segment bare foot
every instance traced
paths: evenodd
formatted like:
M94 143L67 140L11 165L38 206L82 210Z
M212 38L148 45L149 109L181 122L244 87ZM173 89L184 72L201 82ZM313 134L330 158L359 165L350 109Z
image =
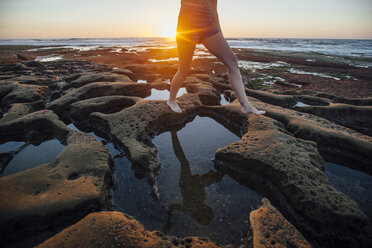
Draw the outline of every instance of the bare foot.
M262 115L266 113L266 111L260 111L256 109L256 108L251 105L252 106L250 106L246 108L243 108L242 106L241 111L243 113L252 113L256 115Z
M176 102L169 102L169 101L168 99L167 104L171 109L173 111L177 113L182 113L182 110L181 109Z

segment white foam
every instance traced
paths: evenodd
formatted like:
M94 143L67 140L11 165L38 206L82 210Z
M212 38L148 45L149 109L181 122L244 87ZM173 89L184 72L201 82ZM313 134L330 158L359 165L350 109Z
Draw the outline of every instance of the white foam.
M212 54L210 53L202 50L198 50L194 52L194 55L201 56L208 56Z
M45 56L37 56L35 59L35 61L44 62L50 62L59 60L63 59L63 55L53 54Z
M335 77L327 75L322 73L310 72L300 70L292 68L291 68L287 71L294 74L304 74L317 76L326 78L330 78L336 80L340 80L340 78Z
M195 59L214 59L217 57L213 56L199 56L197 55L192 57Z
M149 59L148 61L155 63L162 62L163 62L178 61L178 57L172 57L174 58L164 59L159 59L161 60L155 59Z
M256 62L244 60L245 61L240 60L239 62L238 60L238 66L241 68L250 70L253 72L257 71L255 70L269 69L273 67L280 67L288 65L287 63L279 61L270 63Z
M122 52L122 48L115 48L113 49L109 52L116 53L121 53Z
M33 52L36 51L50 50L53 49L65 48L65 46L58 46L56 47L44 47L38 48L28 49L27 51Z

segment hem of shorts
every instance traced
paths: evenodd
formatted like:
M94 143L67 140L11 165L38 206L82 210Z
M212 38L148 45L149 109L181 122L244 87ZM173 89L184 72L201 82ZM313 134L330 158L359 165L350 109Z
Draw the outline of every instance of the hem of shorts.
M204 40L222 31L220 30L215 30L215 31L209 34L207 34L209 35L205 37L201 40L199 41L201 42L196 44L201 44Z
M196 45L198 44L202 44L203 41L208 38L222 31L218 29L213 32L209 34L201 40L198 42L195 41L191 39L186 39L181 36L176 36L176 38L179 38L188 42Z

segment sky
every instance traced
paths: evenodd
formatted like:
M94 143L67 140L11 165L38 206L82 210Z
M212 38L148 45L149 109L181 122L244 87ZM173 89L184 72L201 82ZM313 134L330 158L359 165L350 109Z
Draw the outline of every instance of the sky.
M180 4L180 0L0 0L0 38L64 38L145 37L174 36ZM353 38L372 39L372 0L218 0L218 10L222 31L225 37L274 38Z

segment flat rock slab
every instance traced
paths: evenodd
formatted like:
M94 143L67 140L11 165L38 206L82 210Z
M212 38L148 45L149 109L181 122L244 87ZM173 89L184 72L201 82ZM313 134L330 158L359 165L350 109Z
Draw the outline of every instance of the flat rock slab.
M311 246L305 239L301 233L289 222L288 222L278 210L271 205L268 199L264 198L262 199L263 205L259 209L255 210L250 213L250 219L251 225L253 232L253 248L282 247L284 248L287 247L310 248Z
M136 220L119 212L99 212L90 214L80 221L37 246L39 248L60 247L58 248L83 247L99 248L108 247L127 247L150 248L177 247L214 248L220 247L215 244L207 238L188 237L184 238L179 238L165 235L158 231L148 231Z
M357 106L348 104L338 103L334 103L329 106L312 106L296 107L295 109L299 111L313 114L322 117L340 125L351 128L367 135L372 136L372 106Z
M78 88L93 82L125 82L134 83L128 76L124 75L120 75L115 73L105 72L90 72L92 73L87 73L82 75L76 79L71 82L70 85L75 88Z
M3 109L5 109L9 108L12 103L20 103L31 102L40 100L44 100L47 98L48 88L49 87L37 85L23 84L16 82L12 82L14 83L8 83L4 85L2 85L2 90L0 90L0 97L3 90L4 91L4 95L2 99L1 100L1 105Z
M37 137L48 139L55 137L65 146L62 152L51 162L11 175L0 178L0 227L2 239L10 239L14 237L23 237L26 233L44 230L48 228L76 221L89 212L99 210L110 206L109 197L109 188L112 182L110 164L110 156L102 143L97 141L88 134L80 133L68 128L52 111L39 111L24 116L15 120L0 124L1 140L28 140Z
M0 68L2 82L0 90L2 112L10 111L0 122L0 143L8 141L29 141L37 138L45 140L55 138L66 146L54 161L0 179L0 223L1 237L22 239L25 233L43 231L47 228L77 221L90 212L102 210L110 204L108 191L111 181L110 156L104 146L89 135L71 130L57 117L67 119L109 137L116 146L125 150L137 175L145 174L156 196L156 177L161 167L152 138L159 133L183 127L198 114L213 118L241 136L241 140L218 150L216 154L216 168L224 170L235 179L268 197L279 210L312 242L338 247L347 246L350 240L358 240L359 235L367 220L355 202L334 188L324 173L324 158L343 161L344 165L371 173L372 140L369 134L369 124L360 124L370 112L371 99L345 99L322 93L307 92L279 94L245 89L256 108L266 110L266 116L242 115L236 102L223 106L218 106L222 92L233 101L235 97L226 76L218 77L202 74L194 74L187 78L183 85L189 92L177 99L183 114L172 113L165 101L146 100L141 98L151 94L151 89L170 89L163 79L175 75L177 65L134 64L117 71L102 65L95 65L86 61L62 60L44 63L29 61ZM166 236L159 232L148 232L137 222L121 213L104 212L92 214L44 243L42 247L69 247L73 246L100 247L110 246L161 247L182 245L186 247L217 247L208 240L195 238L181 239ZM287 246L308 247L303 238L271 205L266 204L252 214L253 229L265 246ZM300 112L311 108L294 110L294 106L299 99L318 106L308 110L313 114ZM153 83L139 84L133 82L136 78L145 79ZM279 226L295 239L291 240L285 233L274 231ZM53 101L46 107L52 111L38 111L48 104L49 99ZM342 119L345 114L350 117Z
M133 168L139 174L146 176L152 188L152 192L157 198L157 189L155 181L161 167L161 163L158 158L157 148L152 143L152 137L157 134L173 128L178 128L183 126L194 118L196 114L195 109L202 104L198 96L193 94L184 94L180 99L180 106L183 110L183 114L179 114L171 111L165 101L140 101L131 107L112 114L107 114L96 112L91 113L89 117L95 125L98 130L109 134L115 143L127 151L130 160Z
M132 96L141 96L145 94L149 94L151 86L146 84L139 84L128 82L125 83L121 82L94 82L73 90L59 98L51 102L48 108L52 110L61 116L65 116L68 115L69 109L71 104L75 102L91 98L97 97L117 95Z
M256 102L256 108L264 108L267 112L266 116L279 121L284 124L285 128L296 137L302 139L311 140L317 143L318 148L322 156L329 161L333 162L355 169L359 170L372 175L372 168L371 164L372 158L372 137L354 130L335 123L326 119L313 114L304 113L260 102ZM370 108L366 106L365 113L369 112Z
M296 138L284 128L283 124L265 116L255 116L251 114L248 117L243 137L238 141L217 150L215 157L215 165L229 174L238 181L251 187L271 199L275 199L275 203L280 206L297 226L301 226L314 236L328 234L318 239L339 239L344 236L349 238L350 233L357 233L364 228L367 223L367 216L361 211L356 203L338 190L330 183L324 171L324 161L318 152L316 143L311 141ZM241 116L239 105L235 103L218 107L210 107L220 118L235 119ZM264 109L270 111L271 107L266 105Z

